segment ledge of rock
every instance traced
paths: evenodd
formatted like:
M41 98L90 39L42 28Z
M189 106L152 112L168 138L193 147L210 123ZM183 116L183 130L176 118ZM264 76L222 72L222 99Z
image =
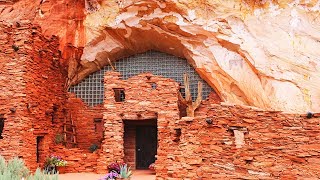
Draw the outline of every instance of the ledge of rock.
M60 40L60 49L65 59L68 69L70 85L78 82L91 73L120 58L147 51L153 49L185 58L196 70L215 90L222 100L227 103L254 106L264 109L300 113L308 111L320 111L320 52L319 13L320 3L315 1L296 1L282 0L277 2L273 1L252 1L230 0L226 1L174 0L161 1L151 0L119 0L115 1L99 0L87 0L77 1L65 0L57 1L43 0L35 2L28 0L18 1L0 1L0 20L12 24L26 19L41 26L44 34L48 36L57 35Z

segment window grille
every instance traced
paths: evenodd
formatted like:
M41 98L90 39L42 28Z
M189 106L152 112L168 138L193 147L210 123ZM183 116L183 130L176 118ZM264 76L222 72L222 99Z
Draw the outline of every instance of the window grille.
M127 79L133 76L137 75L141 73L149 72L153 74L173 79L183 85L183 74L188 72L190 84L190 89L193 100L195 100L197 96L197 87L198 81L203 82L203 99L206 99L213 90L206 82L201 79L192 66L188 64L187 60L164 53L155 51L149 51L144 53L128 57L114 62L114 66L116 67L116 71L121 73L123 79ZM103 103L104 89L103 80L105 72L112 71L111 66L107 65L102 69L90 75L81 82L75 86L71 87L69 91L74 93L85 102L91 106L97 105Z

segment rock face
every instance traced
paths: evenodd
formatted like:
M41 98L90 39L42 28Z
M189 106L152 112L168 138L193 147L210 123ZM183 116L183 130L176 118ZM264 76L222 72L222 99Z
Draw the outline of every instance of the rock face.
M186 58L194 67L201 77L207 81L216 91L222 100L228 103L256 106L265 109L271 109L297 113L320 110L320 52L316 50L320 49L319 16L320 3L313 1L295 1L283 0L272 3L268 1L249 1L231 0L223 1L181 0L153 1L119 0L115 1L97 0L73 1L69 0L51 1L45 0L35 3L29 0L18 1L0 1L0 20L13 23L24 20L28 20L41 26L44 34L48 36L54 35L59 37L61 50L68 70L69 84L74 84L105 65L120 58L153 49Z

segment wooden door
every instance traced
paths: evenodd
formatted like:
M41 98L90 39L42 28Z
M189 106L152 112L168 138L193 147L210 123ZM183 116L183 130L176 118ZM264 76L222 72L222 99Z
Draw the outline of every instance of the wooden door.
M148 168L150 164L155 162L155 156L157 152L157 147L158 143L157 136L157 127L155 126L137 126L136 129L136 169L148 169Z

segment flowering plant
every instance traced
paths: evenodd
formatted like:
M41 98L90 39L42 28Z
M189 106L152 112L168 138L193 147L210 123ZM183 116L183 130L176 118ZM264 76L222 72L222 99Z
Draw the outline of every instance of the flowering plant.
M114 180L120 175L116 172L112 171L110 172L105 176L101 179L99 180Z
M114 162L108 165L108 169L109 173L101 179L99 180L116 180L118 178L126 179L130 179L130 177L132 174L130 167L128 167L126 163L122 162Z
M120 167L121 165L125 165L127 163L121 162L114 162L108 165L108 171L111 172L115 172L119 174L120 172Z
M60 157L62 156L49 155L51 156L47 157L45 164L45 166L66 166L67 162L67 161L64 160Z
M155 170L155 163L153 163L149 165L149 169L151 170Z

